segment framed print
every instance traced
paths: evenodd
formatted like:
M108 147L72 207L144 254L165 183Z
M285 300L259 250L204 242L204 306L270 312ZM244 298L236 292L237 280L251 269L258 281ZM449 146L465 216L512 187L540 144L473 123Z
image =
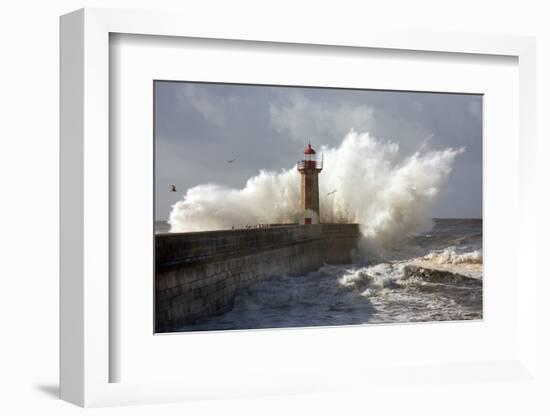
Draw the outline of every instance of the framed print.
M378 385L379 381L409 383L533 380L535 365L535 286L533 220L528 213L532 189L525 183L533 166L534 48L531 38L506 36L365 32L360 38L334 32L295 32L266 27L234 32L231 25L206 28L184 16L86 9L64 16L61 21L62 138L61 395L66 400L84 406L162 402L204 398L318 392Z

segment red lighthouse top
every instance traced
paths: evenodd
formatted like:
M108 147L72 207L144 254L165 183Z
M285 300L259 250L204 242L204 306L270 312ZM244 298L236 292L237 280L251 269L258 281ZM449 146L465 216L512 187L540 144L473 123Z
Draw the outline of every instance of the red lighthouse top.
M316 154L315 150L312 148L310 143L309 143L307 148L304 150L304 154L307 155L311 155Z
M299 172L315 172L319 173L323 167L323 162L318 163L316 160L316 154L315 150L311 146L310 142L304 151L304 159L298 163L297 167Z

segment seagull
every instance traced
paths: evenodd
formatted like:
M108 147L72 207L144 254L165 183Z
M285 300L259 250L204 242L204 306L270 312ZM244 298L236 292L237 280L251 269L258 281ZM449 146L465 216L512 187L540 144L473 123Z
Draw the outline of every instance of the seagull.
M334 190L328 193L327 192L327 196L328 196L337 192L337 190Z
M173 192L177 192L176 186L174 185L170 185L170 191Z
M236 159L235 157L234 159L232 159L226 162L228 163L232 163L237 160Z

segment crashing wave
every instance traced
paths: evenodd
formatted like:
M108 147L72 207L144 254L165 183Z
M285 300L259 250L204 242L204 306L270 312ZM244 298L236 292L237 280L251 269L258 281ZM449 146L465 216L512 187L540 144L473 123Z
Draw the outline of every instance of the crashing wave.
M410 155L401 154L398 144L379 140L366 133L359 133L351 130L337 148L322 147L320 151L323 155L325 168L321 174L320 183L320 208L323 222L342 223L359 223L371 250L385 246L418 232L429 230L432 226L431 209L439 196L450 172L455 159L464 149L446 149L434 151L420 151ZM172 232L182 232L220 229L243 228L250 224L267 223L296 223L299 219L300 183L298 174L294 167L276 172L263 171L248 180L242 189L235 189L213 184L204 184L189 189L180 201L173 205L169 220Z
M450 247L443 250L432 252L423 257L423 261L424 260L437 264L451 264L455 265L460 264L482 264L483 262L482 254L481 250L476 250L469 252L461 253L457 253L454 248Z

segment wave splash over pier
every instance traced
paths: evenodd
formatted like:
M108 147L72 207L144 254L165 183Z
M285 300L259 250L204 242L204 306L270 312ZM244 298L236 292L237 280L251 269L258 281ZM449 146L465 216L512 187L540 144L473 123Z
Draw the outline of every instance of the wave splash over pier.
M360 223L363 235L375 246L386 246L406 236L430 229L433 225L430 211L444 187L456 156L463 152L464 148L426 151L421 150L409 155L403 155L397 143L378 140L366 132L362 133L351 130L336 148L322 147L320 151L323 155L325 168L320 177L320 206L322 223ZM300 216L300 181L295 166L278 172L263 171L248 180L241 190L210 183L190 188L179 202L173 205L169 220L172 232L182 232L242 228L250 224L287 223L297 223Z

